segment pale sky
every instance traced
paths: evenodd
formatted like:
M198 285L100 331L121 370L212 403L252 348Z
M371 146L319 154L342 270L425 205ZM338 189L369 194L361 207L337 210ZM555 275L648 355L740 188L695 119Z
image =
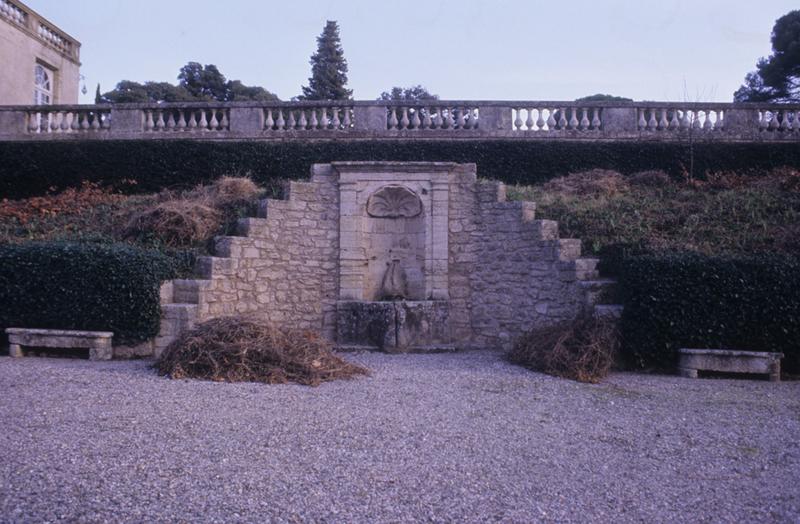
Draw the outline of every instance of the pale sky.
M189 61L217 65L225 77L264 87L285 100L299 94L310 73L309 60L326 20L339 21L343 49L349 65L349 85L356 99L373 99L390 87L421 84L444 99L517 100L568 100L600 92L644 100L728 101L759 58L771 52L769 36L775 19L798 7L797 0L443 0L393 2L373 0L24 0L31 7L81 42L82 71L88 92L80 102L92 103L97 82L105 92L121 80L177 82L178 69Z

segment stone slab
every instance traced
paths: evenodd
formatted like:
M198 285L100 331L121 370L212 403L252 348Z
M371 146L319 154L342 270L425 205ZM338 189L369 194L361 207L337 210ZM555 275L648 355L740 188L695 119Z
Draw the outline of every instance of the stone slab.
M698 349L682 348L678 350L679 356L679 373L683 376L690 378L697 378L699 371L712 371L734 373L768 374L771 381L780 381L780 360L784 357L782 353L759 352L718 349Z
M85 348L90 350L90 360L109 360L113 357L112 344L113 332L39 329L15 328L7 328L6 333L9 337L9 352L12 357L24 357L24 347L56 348L64 349Z

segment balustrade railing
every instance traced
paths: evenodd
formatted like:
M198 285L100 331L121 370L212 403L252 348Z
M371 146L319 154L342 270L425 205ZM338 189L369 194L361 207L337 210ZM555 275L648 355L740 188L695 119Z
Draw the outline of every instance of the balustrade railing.
M480 120L480 108L474 105L450 104L446 102L432 104L396 105L387 107L387 121L386 129L392 131L412 130L417 131L433 130L444 131L469 131L478 129Z
M26 25L27 21L27 13L21 8L8 0L0 0L0 16L1 16L19 25Z
M110 111L106 109L91 108L79 110L69 110L51 109L46 106L41 106L41 109L27 111L27 132L33 134L70 134L109 131L110 127Z
M296 107L286 106L264 107L263 112L264 124L263 129L267 132L298 131L349 131L354 124L353 106L334 106L322 105L320 106L302 106Z
M598 107L551 106L533 105L535 106L516 107L512 109L514 131L550 132L555 131L599 131L602 127L602 108Z
M143 127L145 132L162 133L201 132L215 131L220 132L229 131L229 109L224 107L214 108L172 108L143 109L144 117Z
M800 140L800 104L708 104L661 102L559 102L435 101L404 102L362 101L239 103L174 103L79 106L0 106L0 140L40 139L79 134L91 139L93 131L103 131L106 135L123 139L183 137L221 139L290 139L351 137L356 138L395 138L424 137L440 139L459 138L652 140Z

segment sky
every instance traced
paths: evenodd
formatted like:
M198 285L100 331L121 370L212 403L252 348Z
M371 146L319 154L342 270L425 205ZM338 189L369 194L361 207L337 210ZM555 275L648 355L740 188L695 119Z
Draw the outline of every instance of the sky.
M97 82L105 92L121 80L177 82L178 69L190 61L216 65L227 78L265 87L286 101L299 94L310 74L309 60L326 20L337 20L355 100L373 100L390 87L420 84L443 99L500 100L568 100L601 92L641 100L728 102L758 58L771 53L770 33L776 19L799 6L795 0L438 0L393 2L374 0L23 0L26 4L81 42L81 71L88 93L81 96L81 103L92 103Z

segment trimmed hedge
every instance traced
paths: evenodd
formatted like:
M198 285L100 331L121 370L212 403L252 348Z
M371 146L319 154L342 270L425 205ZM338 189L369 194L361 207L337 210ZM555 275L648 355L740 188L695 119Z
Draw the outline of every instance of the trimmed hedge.
M691 253L636 256L623 261L619 282L624 306L621 324L623 354L633 366L670 370L676 368L678 348L716 348L784 352L783 369L792 373L800 372L800 265L797 259L775 255L755 257L708 256Z
M158 252L144 250L127 245L115 244L33 243L0 246L0 329L14 327L113 331L115 342L134 342L148 339L158 334L160 317L159 292L160 282L173 277L173 260Z
M78 187L83 180L105 183L134 192L155 192L167 187L186 187L209 181L222 175L249 172L257 182L267 185L279 178L300 178L308 176L310 164L342 160L449 161L477 163L479 177L502 180L506 182L531 184L569 173L595 168L613 169L626 174L644 170L659 169L678 175L689 165L689 146L680 143L493 140L395 140L288 141L282 142L250 141L90 141L0 142L0 198L22 198L68 187ZM761 170L783 165L800 166L800 147L795 143L700 143L693 145L695 174L700 177L705 171L736 170L740 172Z

